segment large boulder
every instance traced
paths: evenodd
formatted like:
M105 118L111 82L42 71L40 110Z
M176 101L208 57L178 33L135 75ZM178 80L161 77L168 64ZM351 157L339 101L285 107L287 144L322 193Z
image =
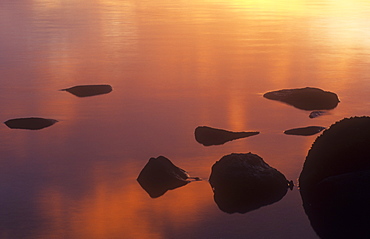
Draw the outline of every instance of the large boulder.
M370 170L370 117L355 117L344 119L332 125L332 126L316 139L308 153L299 179L301 187L307 187L315 185L325 178L342 174L366 170Z
M338 105L339 101L338 97L335 93L316 88L306 87L307 88L290 89L286 89L275 91L268 92L264 94L265 98L282 102L286 103L295 107L299 109L312 111L313 110L327 110L334 109Z
M305 211L309 218L312 226L318 235L324 239L351 238L362 239L369 238L370 221L368 218L370 214L370 123L370 117L353 117L355 118L344 119L334 124L320 136L316 140L309 151L301 173L299 178L300 190Z
M186 171L176 166L167 158L163 156L160 156L156 158L150 158L148 162L144 167L138 176L137 180L143 189L148 193L151 198L156 198L161 196L169 190L184 186L190 182L189 177Z
M271 204L278 201L283 198L287 191L289 183L283 174L268 165L262 158L255 154L250 153L244 154L232 154L224 156L212 166L212 171L209 180L214 193L214 199L219 208L223 211L229 213L245 213L249 211L257 209L263 206Z
M234 140L251 136L259 134L259 132L234 132L221 129L212 128L207 126L200 126L195 129L195 138L197 142L204 145L205 146L217 145L221 145L227 142Z

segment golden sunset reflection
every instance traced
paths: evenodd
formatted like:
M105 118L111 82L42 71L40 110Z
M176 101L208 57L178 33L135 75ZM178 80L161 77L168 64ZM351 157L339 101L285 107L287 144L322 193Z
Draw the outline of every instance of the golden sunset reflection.
M46 188L39 194L40 202L39 209L53 229L52 232L64 232L66 237L76 238L80 237L87 238L118 238L124 235L128 238L163 238L163 233L160 229L170 220L173 227L177 228L177 230L184 230L191 225L187 222L185 218L190 217L197 219L192 223L197 223L197 220L201 220L203 208L209 203L210 198L204 196L200 197L198 191L194 191L193 184L198 183L203 193L208 193L211 198L211 189L207 182L195 182L178 189L179 194L171 190L162 197L157 199L151 199L150 206L146 203L148 196L135 180L128 184L124 181L128 179L134 179L136 175L127 175L127 169L129 165L122 165L119 170L117 166L114 172L126 176L117 182L115 177L111 177L111 172L95 168L91 182L96 182L91 191L78 198L69 198L56 188ZM71 210L65 211L66 207Z
M41 117L59 120L56 124L41 130L11 129L4 125L0 129L3 136L0 149L2 166L0 192L3 215L16 215L9 219L0 215L0 227L7 239L20 238L82 238L236 238L234 233L251 238L270 238L272 233L278 238L292 237L306 239L317 238L302 208L298 190L290 191L281 201L246 214L228 214L220 210L214 201L212 189L207 181L213 164L223 156L232 153L257 153L290 180L297 181L307 153L317 135L307 137L283 135L284 130L312 125L326 127L343 118L355 115L370 115L368 82L370 58L370 4L365 0L314 1L298 0L166 1L105 0L85 1L33 0L22 7L9 1L0 5L0 30L4 33L0 41L0 72L3 80L2 101L2 122L13 118ZM136 180L149 158L165 155L177 166L204 180L168 191L158 198L151 198ZM308 118L310 111L300 110L289 105L264 98L263 94L269 91L307 86L319 88L337 93L341 102L336 108L315 119ZM207 126L234 131L260 131L259 135L207 147L195 141L194 131L197 126ZM62 90L75 85L109 84L114 89L110 93L89 97L78 97Z
M229 106L229 110L226 114L229 118L228 120L229 128L234 130L237 131L244 131L248 130L248 121L247 123L248 116L246 111L244 110L249 107L248 106L248 101L244 100L244 98L242 97L238 97L238 95L230 95L230 98L228 106Z

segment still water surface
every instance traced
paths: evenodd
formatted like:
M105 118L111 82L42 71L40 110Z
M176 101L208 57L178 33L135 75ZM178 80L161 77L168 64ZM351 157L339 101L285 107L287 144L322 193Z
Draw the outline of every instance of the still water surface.
M228 214L220 210L215 203L208 179L213 164L225 154L252 152L261 156L267 163L276 168L296 184L306 155L317 135L308 137L284 135L283 131L292 128L314 125L327 127L344 117L370 115L370 2L366 0L201 0L194 1L140 0L24 0L20 1L0 0L0 78L1 120L25 117L40 117L56 119L59 123L41 130L18 130L0 126L0 238L8 239L79 238L99 239L132 238L285 238L318 239L303 209L298 187L289 191L283 199L276 203L245 214ZM174 164L203 179L166 193L162 197L151 199L135 180L149 157L167 156ZM341 101L338 107L321 117L310 119L307 112L261 97L266 91L307 86L317 87L337 93ZM194 140L194 128L202 125L237 131L261 131L259 135L230 142L223 145L206 147ZM93 97L79 98L66 92L57 90L83 84L110 84L114 88L111 93Z

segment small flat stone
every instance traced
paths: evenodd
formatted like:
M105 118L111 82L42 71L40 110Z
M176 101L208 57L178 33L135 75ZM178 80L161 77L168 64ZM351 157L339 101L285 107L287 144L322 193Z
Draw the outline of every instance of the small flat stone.
M325 111L313 111L309 114L309 118L316 118L326 114L328 113Z
M106 94L110 93L112 91L112 87L109 85L78 85L80 86L76 86L69 88L60 90L62 91L66 91L78 97L86 97L99 95Z
M291 129L284 131L284 134L291 135L308 136L310 136L318 133L325 129L325 127L317 126L310 126L306 127L298 128Z
M10 128L13 129L22 129L35 130L39 130L50 126L54 124L59 121L52 119L48 119L35 117L32 117L28 118L21 118L11 119L3 123L6 125Z

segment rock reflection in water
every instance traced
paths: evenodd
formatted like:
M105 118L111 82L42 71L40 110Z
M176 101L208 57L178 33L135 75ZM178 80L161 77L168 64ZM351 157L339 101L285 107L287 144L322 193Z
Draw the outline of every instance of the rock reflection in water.
M369 238L370 234L370 222L369 218L370 212L370 117L355 117L337 122L316 139L307 156L299 179L300 185L300 191L302 198L304 208L313 228L322 239L332 239L351 238L362 239Z
M112 87L109 85L78 85L80 86L76 86L69 88L60 90L62 91L66 91L76 96L81 97L86 97L100 95L109 93L112 91Z
M259 134L259 132L233 132L221 129L212 128L207 126L200 126L195 129L195 138L197 142L204 145L205 146L217 145L221 145L227 142L234 140L251 136Z
M226 213L245 213L276 202L283 198L287 191L289 185L293 187L293 182L288 182L284 175L264 162L262 158L255 154L249 153L247 154L232 154L224 156L212 166L212 171L209 180L214 193L214 199L219 208Z
M325 129L325 127L317 126L310 126L306 127L290 129L283 132L286 133L284 134L291 135L310 136L318 133Z
M190 182L189 176L186 171L176 166L167 158L163 156L160 156L156 158L150 158L149 161L142 170L138 176L137 180L141 186L152 198L156 198L161 196L169 190L184 186Z
M21 118L11 119L3 123L6 125L10 128L13 129L22 129L35 130L39 130L50 126L54 124L59 121L52 119L48 119L35 117L32 117L28 118Z
M265 98L269 99L283 102L293 106L299 109L306 110L327 110L334 109L338 105L339 101L338 96L334 93L327 91L323 91L322 89L307 87L306 88L292 89L286 89L275 91L268 92L264 94Z

